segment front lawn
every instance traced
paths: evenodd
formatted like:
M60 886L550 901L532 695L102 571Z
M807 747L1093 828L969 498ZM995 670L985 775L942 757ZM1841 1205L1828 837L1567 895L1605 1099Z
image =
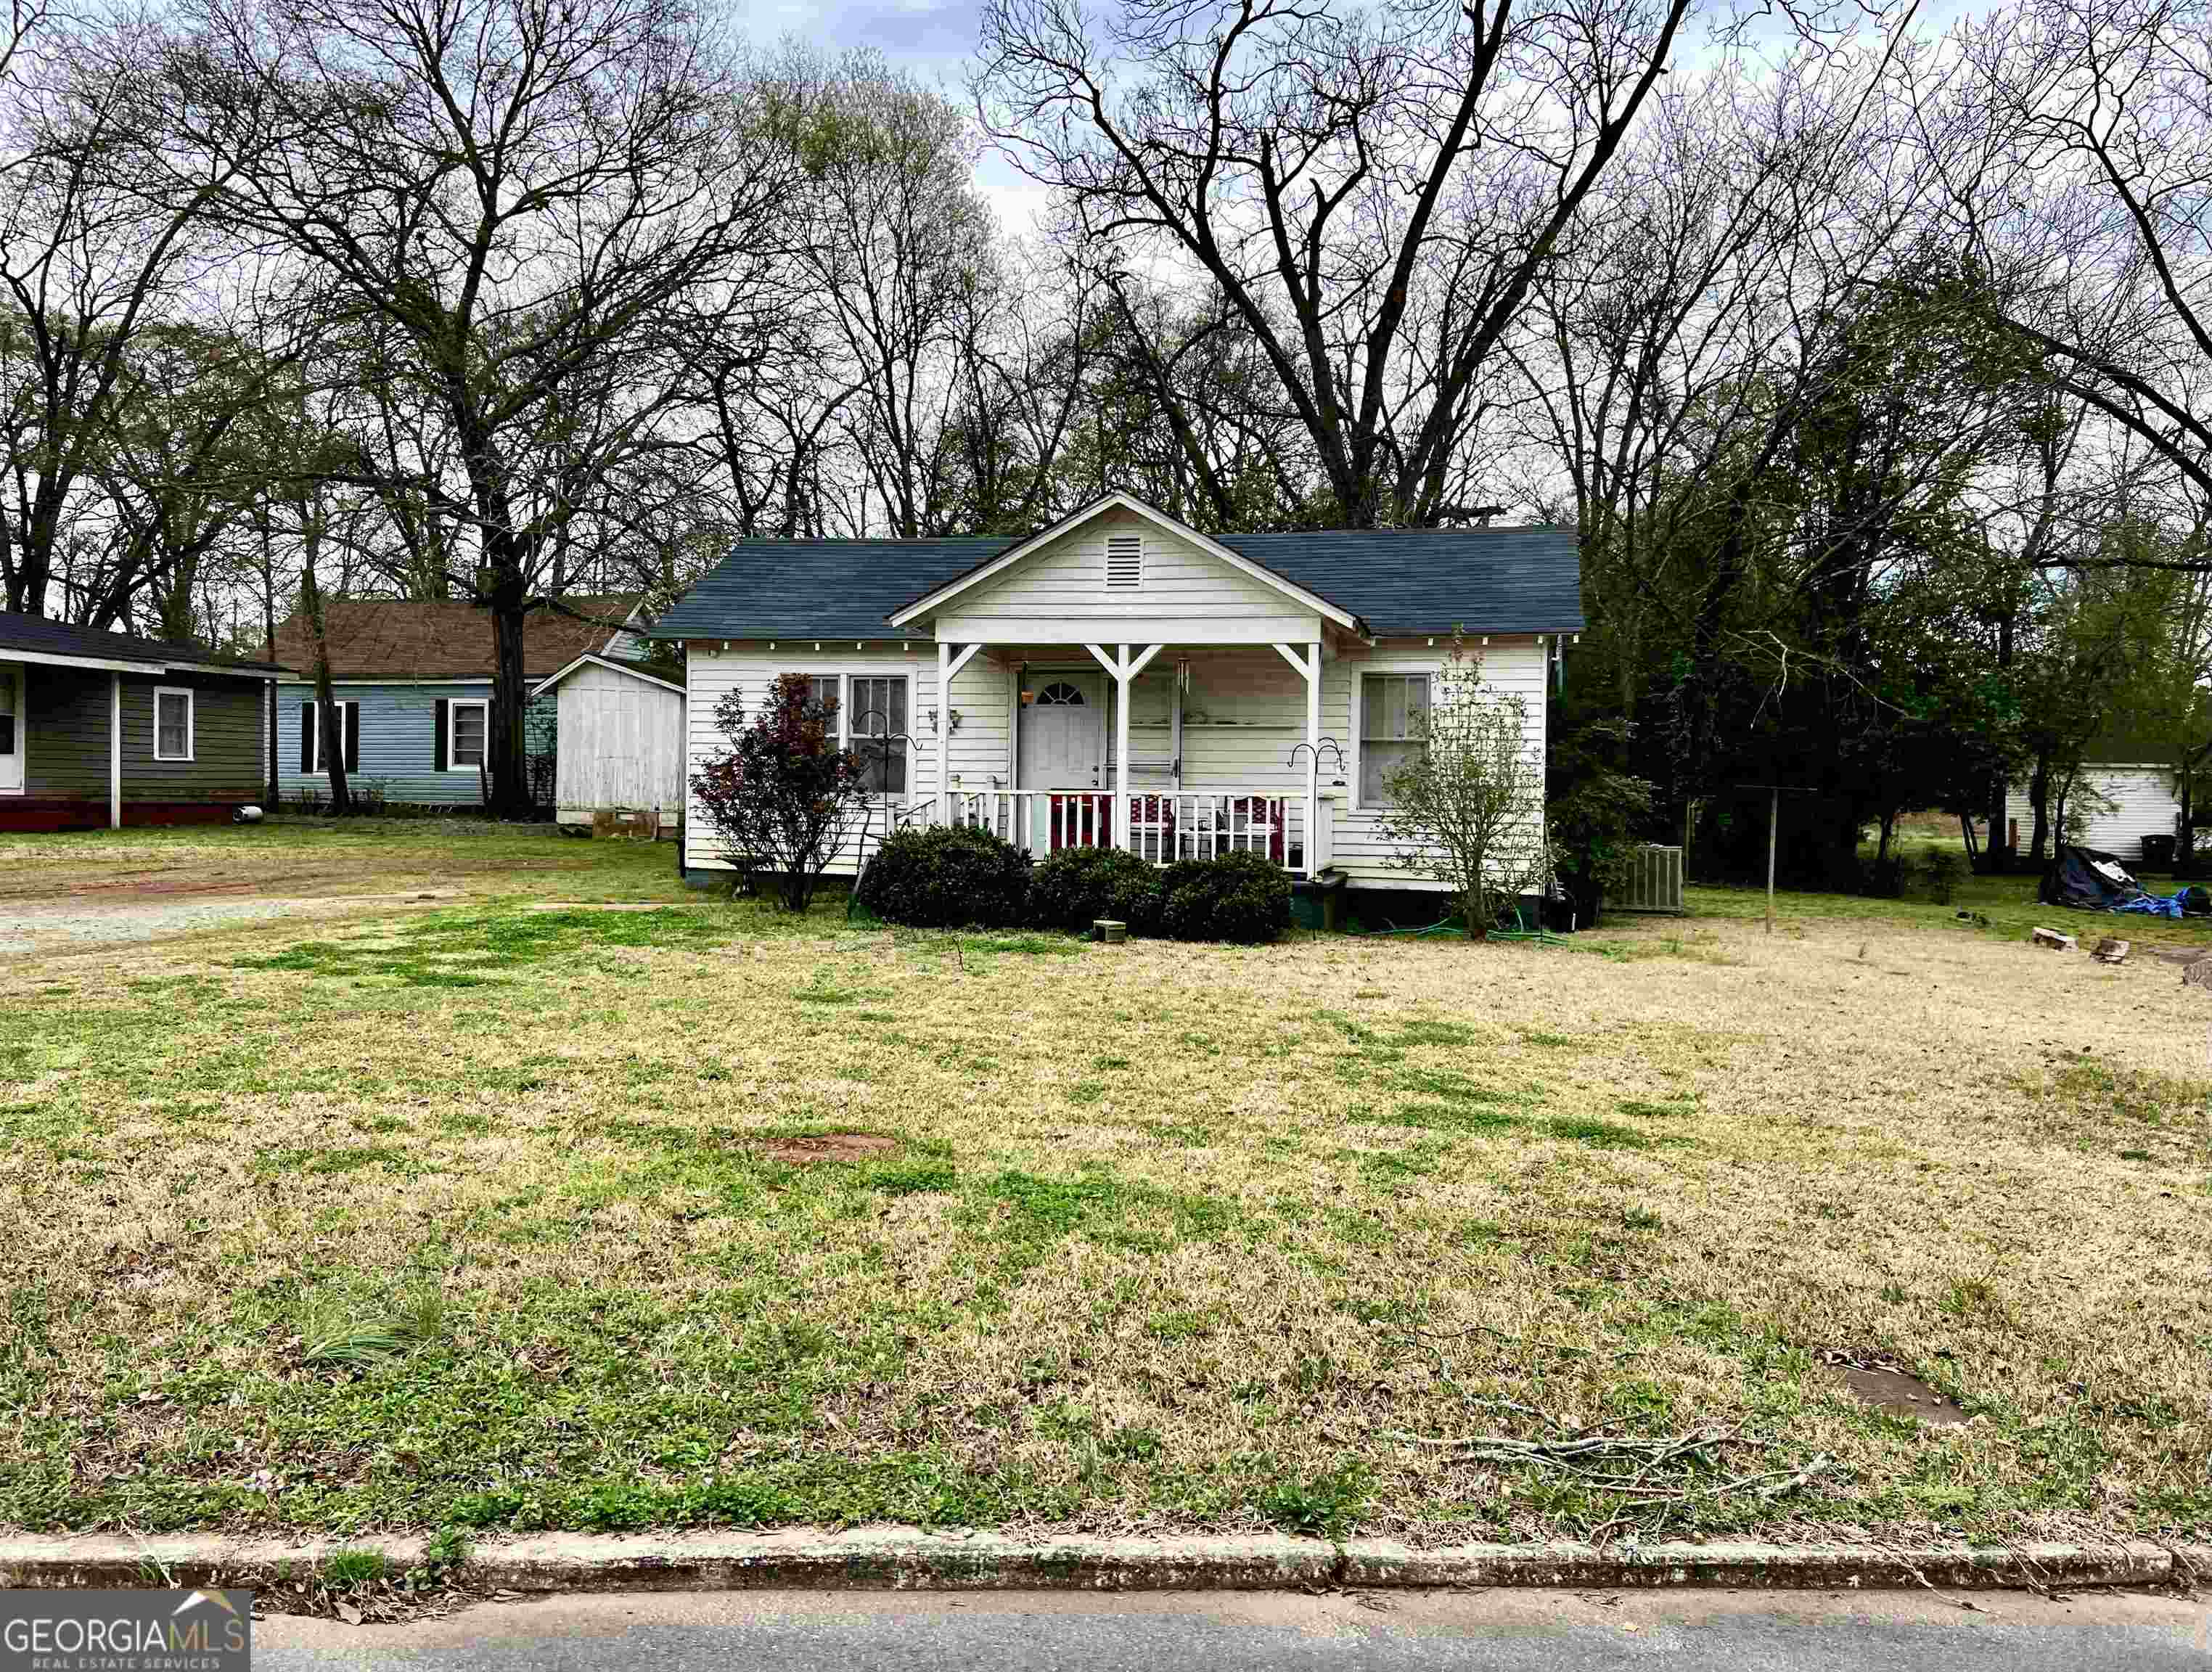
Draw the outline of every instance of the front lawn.
M442 838L474 896L462 907L1 966L0 1523L32 1528L487 1529L896 1520L954 1526L1362 1529L1427 1540L1584 1532L1862 1529L1886 1537L2197 1532L2212 1525L2212 1142L2203 1074L2212 999L2144 958L2112 970L1926 909L1824 916L1791 903L1769 939L1757 896L1700 894L1692 919L1611 925L1567 946L1311 937L1256 951L893 933L677 894L671 851L477 829ZM1856 1401L1831 1358L1897 1364L1961 1404L1972 1422L1938 1429ZM197 833L194 862L246 875L316 836L314 831ZM419 836L330 831L354 872L417 874ZM661 911L537 910L547 899L678 900ZM1440 1443L1474 1436L1555 1448L1549 1462ZM61 848L49 881L98 869ZM0 866L55 845L0 840Z

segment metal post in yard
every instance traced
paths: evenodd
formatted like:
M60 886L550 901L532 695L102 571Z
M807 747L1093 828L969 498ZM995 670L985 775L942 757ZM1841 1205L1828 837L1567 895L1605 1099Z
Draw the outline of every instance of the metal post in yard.
M1773 926L1774 909L1774 894L1779 790L1777 786L1770 790L1770 830L1767 865L1765 934L1771 936Z

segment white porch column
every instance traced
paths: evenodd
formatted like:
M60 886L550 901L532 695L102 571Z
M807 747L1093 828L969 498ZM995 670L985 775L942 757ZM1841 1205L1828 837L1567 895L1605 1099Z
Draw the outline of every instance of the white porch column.
M121 825L122 734L122 706L119 673L111 673L109 780L110 829L119 829Z
M1116 681L1116 709L1113 830L1114 845L1127 849L1130 845L1130 702L1133 682L1163 647L1159 642L1146 647L1133 658L1131 644L1117 645L1115 655L1110 655L1098 644L1086 644L1085 648Z
M1310 873L1316 869L1319 815L1318 745L1321 739L1321 690L1322 647L1319 640L1307 642L1303 655L1289 643L1277 642L1274 648L1306 681L1307 788L1304 840L1305 868Z
M936 824L951 824L954 820L949 772L949 750L952 715L951 685L954 678L981 648L981 643L970 643L960 648L956 656L952 643L940 640L938 645L939 677L936 720L936 781L937 811Z
M952 823L949 780L950 696L951 669L951 645L941 640L938 645L938 672L935 781L936 803L934 824L947 824Z

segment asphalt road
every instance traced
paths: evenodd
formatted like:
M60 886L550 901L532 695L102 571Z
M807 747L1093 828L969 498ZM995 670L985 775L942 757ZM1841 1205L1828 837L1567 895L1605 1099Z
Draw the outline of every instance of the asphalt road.
M337 1669L450 1669L457 1672L593 1672L651 1667L658 1672L875 1672L875 1669L992 1669L992 1672L1261 1671L1599 1672L1613 1669L1680 1668L1718 1672L2163 1672L2212 1668L2212 1602L2139 1596L2083 1596L2054 1602L2014 1594L1977 1594L1974 1612L1924 1594L1581 1593L1495 1590L1463 1594L1095 1596L1053 1593L744 1592L702 1595L617 1595L478 1605L443 1619L382 1627L277 1617L254 1622L256 1672Z

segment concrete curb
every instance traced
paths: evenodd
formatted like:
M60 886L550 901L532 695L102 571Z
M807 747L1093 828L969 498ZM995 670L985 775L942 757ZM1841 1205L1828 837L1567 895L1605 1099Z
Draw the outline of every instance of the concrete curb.
M1492 1586L1574 1588L1972 1589L2162 1584L2212 1578L2212 1547L2037 1543L2012 1547L1954 1546L1913 1551L1856 1546L1788 1547L1751 1542L1622 1546L1477 1544L1416 1549L1384 1540L1355 1539L1340 1545L1273 1535L1145 1538L1058 1537L1028 1542L995 1533L939 1534L903 1528L623 1536L555 1534L492 1541L476 1547L460 1578L468 1588L534 1594L601 1590L709 1590L769 1588L1159 1590ZM306 1581L336 1548L379 1550L398 1571L418 1562L425 1541L416 1536L295 1541L165 1535L141 1539L113 1536L0 1537L0 1588L113 1587Z

